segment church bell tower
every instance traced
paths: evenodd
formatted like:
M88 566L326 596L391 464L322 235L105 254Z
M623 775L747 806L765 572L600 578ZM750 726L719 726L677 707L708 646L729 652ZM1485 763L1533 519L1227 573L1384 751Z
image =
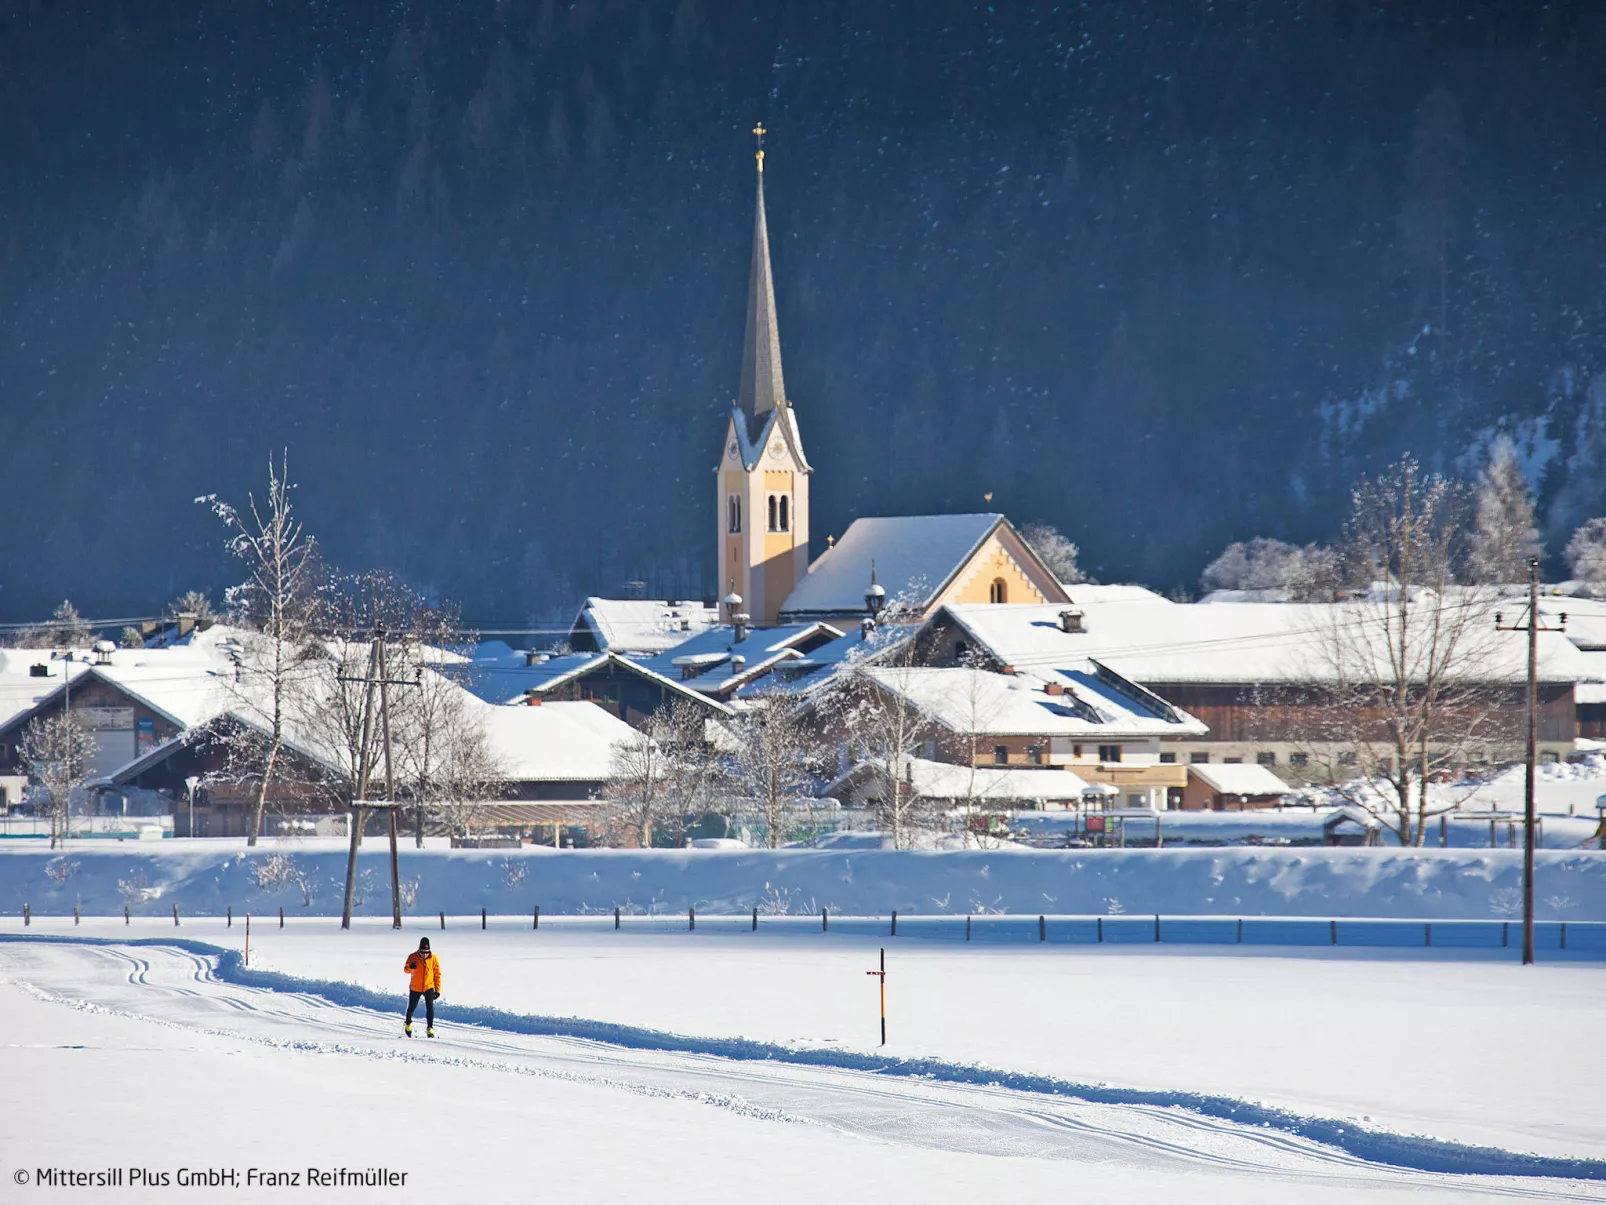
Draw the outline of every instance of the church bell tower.
M741 377L716 475L718 582L725 597L738 596L742 602L722 605L723 619L730 621L732 612L745 613L757 627L775 625L782 604L808 569L810 467L806 459L795 414L784 388L765 213L763 127L753 130L758 140L756 209Z

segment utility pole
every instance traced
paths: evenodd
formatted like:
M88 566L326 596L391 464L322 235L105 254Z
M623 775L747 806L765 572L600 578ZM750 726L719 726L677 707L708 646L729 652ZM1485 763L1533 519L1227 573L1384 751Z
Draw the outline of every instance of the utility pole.
M365 811L372 804L368 799L368 786L372 768L370 751L373 728L374 691L380 689L381 729L386 781L386 799L381 806L388 816L389 849L394 929L402 928L397 839L397 825L387 687L391 685L412 686L416 681L390 680L387 673L386 632L382 621L375 626L367 673L361 678L340 676L339 681L360 683L365 686L357 796L352 802L351 829L343 905L342 928L350 930L358 850Z
M1529 561L1529 597L1525 621L1514 624L1504 625L1498 612L1495 617L1497 631L1526 631L1528 638L1527 661L1527 721L1524 808L1523 906L1522 965L1534 964L1534 858L1536 819L1535 788L1537 768L1537 636L1540 631L1563 631L1567 617L1562 613L1558 627L1548 627L1541 622L1537 612L1539 559L1531 557Z

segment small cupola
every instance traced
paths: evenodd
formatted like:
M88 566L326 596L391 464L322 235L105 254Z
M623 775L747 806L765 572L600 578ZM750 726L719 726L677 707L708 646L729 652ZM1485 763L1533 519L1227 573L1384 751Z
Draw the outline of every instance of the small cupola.
M875 560L872 560L870 584L864 596L867 609L871 616L878 616L881 612L885 605L886 590L878 583Z

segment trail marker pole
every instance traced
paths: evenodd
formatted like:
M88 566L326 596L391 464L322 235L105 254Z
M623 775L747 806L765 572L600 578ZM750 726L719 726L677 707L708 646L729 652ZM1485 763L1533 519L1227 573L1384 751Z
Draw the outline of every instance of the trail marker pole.
M870 976L878 977L880 981L880 1010L881 1046L886 1045L886 985L885 948L880 948L880 969L867 972L865 973Z

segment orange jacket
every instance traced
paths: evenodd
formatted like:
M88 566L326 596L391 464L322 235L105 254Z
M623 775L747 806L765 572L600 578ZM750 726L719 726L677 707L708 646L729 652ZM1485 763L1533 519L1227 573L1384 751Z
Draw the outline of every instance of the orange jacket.
M442 989L441 966L433 952L423 957L416 951L408 956L403 969L411 974L411 990L421 992L433 990L439 995Z

